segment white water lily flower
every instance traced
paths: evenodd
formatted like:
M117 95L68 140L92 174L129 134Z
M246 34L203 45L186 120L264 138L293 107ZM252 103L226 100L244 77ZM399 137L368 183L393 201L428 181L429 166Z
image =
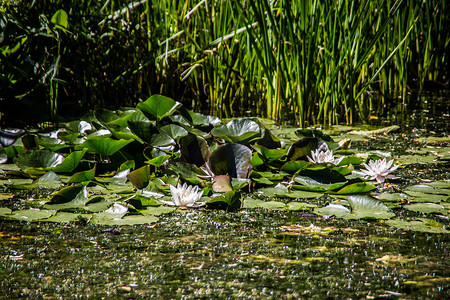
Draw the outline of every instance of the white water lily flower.
M189 186L185 183L182 185L178 183L177 187L170 185L170 189L172 196L172 201L159 200L164 203L168 205L177 206L183 209L198 207L206 204L206 202L197 202L203 196L203 191L198 191L198 186Z
M320 163L331 163L335 165L337 165L341 162L344 157L344 156L335 159L333 154L331 150L323 151L319 150L321 149L316 149L315 151L311 151L311 157L307 156L308 160L313 163L319 164Z
M392 179L396 177L388 174L391 173L397 169L400 166L398 165L391 167L394 161L395 160L391 160L387 163L385 158L377 160L370 160L368 164L365 163L363 164L366 169L362 169L361 172L356 171L352 172L354 173L365 178L365 179L369 178L371 180L375 180L379 183L383 183L386 177Z

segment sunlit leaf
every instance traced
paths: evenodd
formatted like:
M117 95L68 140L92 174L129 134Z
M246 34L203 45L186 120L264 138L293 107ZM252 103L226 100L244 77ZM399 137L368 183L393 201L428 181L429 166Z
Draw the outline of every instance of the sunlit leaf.
M133 141L134 140L116 140L109 138L93 138L87 140L80 145L75 146L75 150L80 150L84 148L88 148L88 152L108 156L112 155Z
M441 205L434 203L415 203L413 204L402 206L406 209L413 211L425 213L434 213L447 215L447 210Z
M152 146L161 146L174 145L175 141L168 135L164 132L160 132L160 130L150 122L140 121L128 121L128 125L131 131L142 140L148 144Z
M94 166L95 167L89 170L78 172L72 175L69 180L68 183L79 183L93 180L95 179L95 175L96 167Z
M48 172L39 178L34 181L33 184L38 186L49 187L57 187L63 185L63 183L59 176L55 173L52 171L48 171Z
M151 178L150 166L149 165L145 165L145 166L133 171L127 175L127 177L136 188L140 189L145 188L148 184Z
M170 115L182 104L169 98L161 95L153 95L146 100L146 101L138 103L137 108L141 110L148 117L152 119L160 120L166 116Z
M72 172L76 169L87 150L85 147L83 150L79 151L74 151L65 158L63 162L55 166L52 170L54 172L68 173Z
M30 222L49 218L50 217L56 213L56 211L52 210L43 210L35 208L31 208L29 209L13 211L11 215L8 215L8 219L9 218L22 221L26 221Z
M221 138L230 143L237 142L244 143L249 141L260 136L261 132L260 126L255 122L249 119L233 119L225 125L220 125L211 130L211 134L216 137Z
M242 204L241 201L241 194L238 192L234 191L230 191L218 196L217 196L207 201L207 203L208 207L220 209L224 209L230 211L240 210Z

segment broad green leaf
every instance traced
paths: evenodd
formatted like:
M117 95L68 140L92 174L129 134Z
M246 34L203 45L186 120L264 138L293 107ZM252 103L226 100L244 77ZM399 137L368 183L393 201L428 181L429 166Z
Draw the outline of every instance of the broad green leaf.
M46 150L32 150L24 153L19 154L14 160L15 164L22 169L37 168L44 168L44 169L56 166L64 161L64 157L63 155Z
M292 211L305 210L310 210L316 206L314 204L299 202L290 202L286 204L286 210Z
M406 209L413 211L425 213L434 213L447 215L447 210L441 205L434 203L415 203L413 204L402 206Z
M57 11L56 12L52 17L51 19L51 23L55 24L58 27L62 29L68 29L68 14L62 9L61 9Z
M121 171L120 171L112 177L101 180L99 180L99 181L111 184L118 185L124 185L128 179L127 177L130 173L130 169L126 169Z
M261 208L273 210L284 210L286 209L286 205L284 203L276 201L265 201L257 199L253 199L249 197L248 197L244 199L243 208Z
M61 190L54 195L50 201L43 207L55 210L63 210L80 209L84 209L86 204L88 200L87 187L80 187L74 186L72 187L67 187Z
M89 170L78 172L72 175L69 180L68 183L79 183L84 182L91 181L95 179L95 175L96 167L94 166L95 167Z
M0 217L3 216L7 216L11 214L12 212L12 210L8 208L2 207L0 207Z
M161 131L165 133L169 136L176 141L178 141L181 137L186 136L188 135L188 131L182 127L174 124L169 124L160 128Z
M340 204L337 204L331 203L326 206L321 208L315 208L314 211L315 214L323 216L327 215L329 216L333 215L337 217L346 217L350 215L351 211L346 207Z
M250 163L252 156L251 150L247 147L243 145L234 143L229 143L223 145L212 151L210 156L209 163L212 172L216 175L228 175L232 177L239 178L247 178L249 174Z
M33 208L28 209L13 211L11 215L8 215L8 218L22 221L26 221L30 222L49 218L50 217L56 213L56 211L52 210L44 210Z
M445 229L445 228L441 223L441 226L434 226L437 224L433 224L427 223L425 219L423 219L412 221L408 221L397 218L395 219L386 221L387 225L407 230L434 233L446 233L446 234L450 233L450 230Z
M96 224L102 224L107 225L114 224L113 221L118 221L127 214L128 210L129 209L125 206L117 203L114 203L111 207L104 211L93 215L93 217L90 221L91 223Z
M59 176L55 173L52 171L48 171L48 172L39 178L34 181L33 184L35 185L49 188L50 187L58 187L62 185L63 185L63 183Z
M202 170L195 166L196 165L180 162L170 162L169 167L172 170L176 173L182 178L186 181L188 181L193 184L198 184L199 181L202 180L200 176L204 176L206 175Z
M359 194L368 192L372 190L376 189L376 186L368 184L364 182L359 182L355 183L345 186L336 193L339 194Z
M72 172L76 169L87 150L85 147L83 150L79 151L74 151L65 158L63 162L55 166L52 170L54 172L68 173Z
M175 209L174 207L164 206L150 206L145 209L146 210L141 210L140 213L141 213L145 216L150 215L157 216L169 213L174 211Z
M134 140L116 140L109 138L93 138L87 140L80 145L75 146L75 149L78 150L85 148L87 148L90 153L98 154L106 156L110 156L112 155L133 141Z
M352 213L344 218L353 219L369 218L376 219L387 219L391 218L395 215L387 206L377 199L370 196L364 195L360 195L356 196L349 196L348 201L352 209Z
M218 196L217 196L207 201L207 203L208 207L228 210L229 211L235 211L240 209L242 205L241 200L241 195L239 192L235 191L230 191Z
M300 190L292 190L285 194L283 195L289 198L303 198L308 199L315 198L319 197L323 195L322 193L308 191Z
M150 166L146 165L134 171L127 175L127 177L136 188L141 189L145 188L149 183L151 179Z
M256 150L263 158L266 163L270 165L271 164L277 161L279 161L286 156L287 152L287 149L269 149L263 146L256 144L251 146L253 147L252 148Z
M145 162L147 163L154 166L158 168L164 164L171 156L172 155L163 155L153 158Z
M294 174L312 164L310 162L299 160L301 161L289 161L287 162L281 167L281 171L291 174Z
M261 136L261 130L259 125L255 122L249 119L233 119L225 125L220 125L216 127L211 130L211 134L216 137L221 138L228 142L233 143L245 143L251 140Z
M64 223L74 222L83 219L89 219L93 216L90 214L80 214L65 212L58 212L58 213L54 215L49 218L44 220L45 222Z
M128 121L128 125L131 131L142 140L146 143L152 146L160 146L175 145L175 141L170 136L163 132L160 132L156 126L149 122L141 121Z
M137 105L137 108L143 112L149 118L154 120L158 120L158 121L167 116L169 116L182 104L169 98L161 95L153 95L144 102L142 102Z
M113 225L122 226L129 226L136 225L151 224L156 222L160 219L158 217L151 215L128 215L124 217L119 219L117 218L112 219L108 218L103 215L98 216L94 215L95 216L91 219L91 223L95 224L113 226Z

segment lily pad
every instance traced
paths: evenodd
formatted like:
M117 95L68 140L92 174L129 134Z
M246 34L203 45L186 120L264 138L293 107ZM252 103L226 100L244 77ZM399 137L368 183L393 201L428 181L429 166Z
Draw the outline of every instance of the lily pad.
M307 137L300 139L292 144L287 153L287 161L305 160L311 155L311 151L318 149L321 151L325 151L329 150L328 146L323 140L313 137Z
M224 209L230 211L235 211L240 209L242 205L241 198L241 194L238 192L234 191L230 191L218 196L217 196L207 201L208 208L209 207L219 209Z
M199 167L205 164L209 159L210 155L210 151L207 143L205 139L201 137L197 136L193 134L188 135L180 138L179 142L180 146L180 149L182 157L186 162L194 164Z
M93 216L90 214L79 214L64 212L58 212L58 213L43 221L49 222L60 223L65 223L74 222L83 219L89 219Z
M212 151L210 156L209 163L212 172L217 175L228 175L232 177L239 178L247 178L249 174L250 163L252 156L251 150L247 147L243 145L234 143L229 143L221 146Z
M211 134L216 137L224 140L230 143L246 143L253 139L260 137L261 133L260 126L256 122L249 119L233 119L225 125L220 125L211 130Z
M69 180L68 183L78 183L85 182L89 181L94 180L95 177L96 167L94 166L95 167L89 170L78 172L72 175Z
M79 151L74 151L65 158L63 162L57 165L52 169L54 173L55 172L68 173L72 172L76 169L87 150L85 147L83 150Z
M265 201L257 199L253 199L249 197L248 197L244 199L243 209L244 208L261 208L273 210L285 210L287 205L282 202L274 201Z
M161 146L174 145L176 141L169 136L169 135L164 132L161 132L156 126L149 122L141 121L128 121L128 125L131 131L142 140L148 144L152 146Z
M160 95L153 95L146 100L146 101L139 103L136 107L140 110L149 118L154 120L158 120L158 121L167 116L170 116L177 108L181 106L181 103L177 102L170 98Z
M370 196L364 195L360 195L356 196L349 196L348 201L352 209L352 213L345 218L352 219L370 218L377 219L387 219L391 218L396 215L392 212L391 212L389 208L379 200Z
M11 215L8 216L9 218L22 221L26 221L30 222L49 218L50 217L56 213L56 211L52 210L43 210L35 208L31 208L29 209L13 211Z
M33 184L39 186L48 187L46 188L51 187L55 188L60 186L64 184L63 183L59 176L57 174L52 171L48 171L48 172L39 178L34 181Z
M24 153L20 153L14 160L15 164L22 169L37 168L44 168L44 169L56 166L64 161L64 157L63 155L46 150L32 150Z
M430 222L433 220L430 220L419 218L413 221L403 220L399 218L386 221L387 225L400 228L406 230L433 233L450 233L450 231L445 228L442 223L434 222Z
M447 215L447 210L441 205L434 203L415 203L413 204L402 206L406 209L413 211L425 213L434 213Z
M88 139L80 145L75 146L75 149L80 150L84 148L88 148L88 152L102 155L106 156L110 156L112 155L133 141L134 140L126 140L122 139L120 140L116 140L109 138L101 137L99 138L94 138Z
M337 217L344 218L348 217L350 215L351 211L346 207L340 204L337 204L331 203L326 206L321 208L318 208L314 209L314 213L318 215L325 216L329 216L333 215Z

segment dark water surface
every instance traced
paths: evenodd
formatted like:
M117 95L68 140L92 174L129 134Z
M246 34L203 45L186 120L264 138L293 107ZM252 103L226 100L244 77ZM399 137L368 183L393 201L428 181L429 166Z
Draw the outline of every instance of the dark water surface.
M377 222L330 219L326 220L297 212L271 212L257 209L235 213L199 210L180 212L163 219L154 226L118 227L114 229L84 224L60 225L44 223L1 222L1 259L0 284L1 298L83 298L88 297L153 298L274 298L369 298L444 299L450 297L450 235L409 232L386 226Z

